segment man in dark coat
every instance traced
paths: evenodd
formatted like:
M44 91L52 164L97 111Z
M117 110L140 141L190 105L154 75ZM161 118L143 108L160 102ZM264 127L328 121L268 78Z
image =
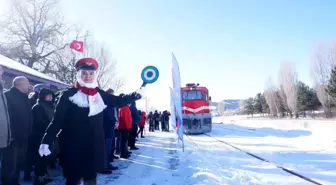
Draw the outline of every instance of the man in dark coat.
M162 119L162 131L166 131L169 132L169 119L170 113L166 110L164 111L163 112L161 117Z
M149 130L150 132L154 132L154 125L155 127L154 122L154 116L152 111L151 110L147 117L147 119L149 123Z
M128 143L131 150L138 150L138 149L135 145L137 133L138 127L138 125L141 119L141 115L139 113L138 109L136 107L136 103L134 102L132 102L130 106L130 108L132 119L132 129L130 130L129 139L129 143Z
M160 115L156 109L153 116L154 120L155 130L159 130L159 127Z
M79 184L81 179L84 178L84 184L91 185L95 185L97 173L104 169L106 165L105 138L103 124L103 111L107 106L116 107L120 107L140 99L142 92L138 91L128 95L121 96L115 96L107 93L97 87L96 72L99 63L93 58L83 58L76 62L75 66L77 70L77 79L75 87L63 91L57 104L54 117L51 123L48 127L45 134L40 147L39 152L41 156L45 156L50 155L49 145L51 145L59 131L62 130L59 135L60 159L60 163L63 169L63 173L66 180L66 185L75 185Z
M11 125L12 141L8 147L4 149L3 153L1 173L2 180L3 184L19 184L20 171L26 166L26 159L28 143L28 138L30 133L32 122L31 106L29 102L28 96L29 86L29 82L27 78L22 76L18 76L13 80L13 84L9 91L4 93L7 99L8 111ZM26 171L25 176L29 176L31 173Z
M115 120L116 120L115 124L114 133L114 137L112 139L112 145L110 155L110 160L112 163L114 159L118 159L119 158L116 154L118 153L118 150L120 155L120 135L118 131L118 122L119 108L114 108L115 110ZM119 142L118 140L119 137Z
M110 163L113 158L111 160L110 156L111 157L112 146L114 149L115 145L115 125L117 121L116 109L117 108L108 106L104 111L103 113L104 117L104 119L103 123L105 136L106 152L106 159L107 164L106 169L101 172L103 174L109 174L114 170L118 169L118 168L113 166ZM108 89L106 92L109 94L113 95L114 91L112 89Z

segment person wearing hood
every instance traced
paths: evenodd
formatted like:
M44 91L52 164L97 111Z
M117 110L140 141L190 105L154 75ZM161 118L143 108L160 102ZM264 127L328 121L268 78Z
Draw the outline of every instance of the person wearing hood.
M83 178L85 185L97 185L96 181L97 173L105 169L106 164L105 140L103 122L103 111L107 106L114 107L121 107L135 101L141 99L143 92L140 90L124 96L117 96L109 94L99 88L98 89L97 76L98 62L92 58L82 58L75 63L75 67L77 71L77 79L74 87L62 91L58 99L54 116L46 131L39 149L40 156L47 156L51 154L49 146L52 144L58 133L60 151L59 155L60 163L63 169L63 174L66 179L66 185L78 185Z
M53 96L54 96L53 92L47 89L42 88L39 93L37 103L32 107L33 122L32 129L30 137L30 145L32 161L35 167L35 178L34 185L42 185L47 183L52 181L46 177L47 173L47 166L49 162L50 157L43 157L39 156L38 150L46 129L51 121L53 117Z
M141 115L140 115L135 102L133 102L130 104L130 108L132 119L132 129L130 131L129 138L129 142L128 144L131 150L138 150L138 149L135 145L137 133L139 123L141 119Z
M36 104L39 97L39 92L40 92L42 88L48 88L48 85L46 84L37 84L32 87L31 84L29 89L33 92L27 93L29 94L28 96L30 104L31 108L32 107ZM31 176L29 175L33 168L33 161L31 161L33 157L34 156L30 156L30 155L35 152L30 148L31 144L29 142L27 150L26 162L25 177L25 181L31 181ZM29 140L30 142L30 139Z
M45 84L36 84L33 88L33 92L29 94L29 99L31 106L34 106L36 103L39 96L39 93L42 88L47 88L47 85Z

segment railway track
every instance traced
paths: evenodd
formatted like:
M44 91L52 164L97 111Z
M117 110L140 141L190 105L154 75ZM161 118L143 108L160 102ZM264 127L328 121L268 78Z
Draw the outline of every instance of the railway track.
M225 145L247 154L248 155L261 161L269 163L286 172L292 175L300 178L306 181L316 185L323 185L323 184L316 181L299 173L284 167L266 159L250 152L236 146L230 143L216 137L212 136L208 134L200 134L211 138ZM192 140L190 136L186 135L192 142L192 143L198 147L198 145Z

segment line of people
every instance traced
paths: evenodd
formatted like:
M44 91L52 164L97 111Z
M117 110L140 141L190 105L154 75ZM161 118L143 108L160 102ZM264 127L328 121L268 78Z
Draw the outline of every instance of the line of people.
M161 131L169 132L169 124L170 112L166 110L161 113L156 110L155 109L154 114L152 111L148 114L147 119L149 123L149 130L150 132L154 132L156 130L160 130L160 122L161 124Z
M30 175L34 165L35 169L35 176L47 182L51 181L47 176L46 170L43 168L50 165L52 167L54 156L49 157L48 160L43 159L39 160L40 157L38 153L39 146L45 130L49 124L53 116L53 105L54 93L46 88L41 89L41 86L35 86L33 95L29 100L29 80L25 77L21 76L14 78L11 89L3 93L2 75L3 71L0 65L0 92L1 96L0 105L0 114L1 134L2 138L0 139L1 145L1 182L5 185L15 185L19 184L20 171L24 170L24 180L28 181L32 180Z
M67 185L78 185L83 180L85 185L95 185L97 173L108 173L117 168L112 166L110 162L117 158L116 154L120 153L120 157L126 158L130 156L127 145L133 150L138 149L135 145L139 125L141 134L145 123L145 113L138 111L134 102L142 98L142 92L138 91L128 94L113 95L113 90L103 91L97 87L96 71L98 67L98 62L91 58L85 58L78 61L75 66L77 70L77 80L74 86L54 94L47 86L41 85L35 86L33 95L28 98L29 90L29 82L27 78L22 76L14 78L11 89L3 93L3 84L0 82L0 146L2 155L1 164L1 185L19 185L20 171L24 171L24 181L31 181L31 171L35 172L34 185L46 184L53 180L48 176L47 168L54 166L57 160L62 168ZM2 71L0 67L0 80L2 80Z
M144 138L143 131L144 130L146 117L145 118L146 113L137 109L136 107L136 103L132 102L131 104L118 108L108 106L104 111L104 124L105 138L107 163L106 169L105 169L99 173L106 174L110 174L114 170L119 168L112 166L111 162L115 159L122 158L129 158L131 153L128 149L133 150L139 150L135 145L138 136L141 132L141 138ZM110 88L107 93L113 94L115 92ZM123 96L124 94L119 95Z

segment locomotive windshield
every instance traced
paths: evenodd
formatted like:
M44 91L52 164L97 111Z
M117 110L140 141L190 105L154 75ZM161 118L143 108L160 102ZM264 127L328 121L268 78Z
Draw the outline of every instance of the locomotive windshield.
M201 91L197 91L193 90L195 91L187 91L183 92L183 100L201 100L202 98L202 93Z

